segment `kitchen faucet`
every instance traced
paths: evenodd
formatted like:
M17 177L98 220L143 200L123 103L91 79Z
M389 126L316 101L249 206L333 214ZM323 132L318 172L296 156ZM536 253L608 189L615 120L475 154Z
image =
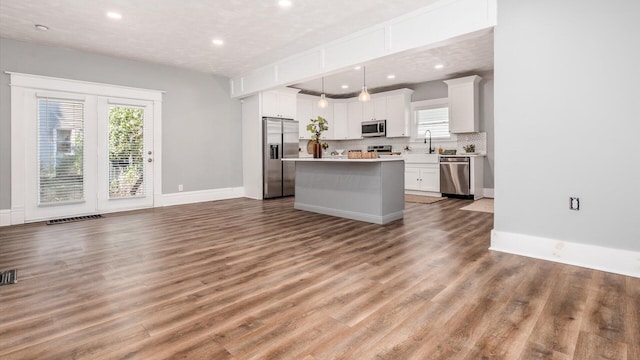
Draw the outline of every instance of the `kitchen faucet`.
M430 130L426 130L425 135L424 143L426 144L427 143L427 139L426 137L428 132L429 138L428 153L431 154L435 152L435 148L433 148L431 147L432 143L432 139L431 132Z

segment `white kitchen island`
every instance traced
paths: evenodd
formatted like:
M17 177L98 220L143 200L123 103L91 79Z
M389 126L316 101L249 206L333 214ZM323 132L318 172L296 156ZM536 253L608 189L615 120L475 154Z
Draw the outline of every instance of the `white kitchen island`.
M306 158L294 158L281 161L294 161L296 165L295 176L295 197L294 208L296 209L379 224L383 224L403 218L404 201L404 159L340 159L324 158L320 159Z

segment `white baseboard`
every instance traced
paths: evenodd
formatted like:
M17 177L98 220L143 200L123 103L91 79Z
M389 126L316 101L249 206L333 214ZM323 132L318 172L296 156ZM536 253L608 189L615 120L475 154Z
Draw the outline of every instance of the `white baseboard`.
M494 198L494 188L484 188L483 190L483 194L485 198Z
M598 270L630 276L640 278L640 252L605 247L571 242L534 236L492 230L490 250L498 251L520 255Z
M0 211L0 226L7 226L11 225L11 210L9 209L3 209L1 210Z
M159 207L202 202L244 197L244 187L238 187L236 188L227 188L198 191L167 194L154 194L154 207ZM25 222L24 209L2 209L0 212L0 226L6 226L26 223ZM127 211L127 209L119 209L112 212ZM103 213L110 211L101 211Z
M161 204L157 204L154 206L169 206L202 202L221 200L243 197L244 195L244 187L238 187L236 188L226 188L216 189L197 191L163 194L161 198Z
M405 190L405 194L412 195L428 196L437 197L442 197L442 194L438 192L419 191L411 190Z

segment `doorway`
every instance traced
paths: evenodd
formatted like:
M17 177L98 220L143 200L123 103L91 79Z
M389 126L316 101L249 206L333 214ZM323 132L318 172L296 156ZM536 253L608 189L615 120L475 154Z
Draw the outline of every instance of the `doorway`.
M22 98L22 106L17 110L24 118L22 135L24 139L23 165L24 183L23 190L15 189L12 178L12 213L15 208L13 200L23 198L24 203L23 222L27 222L154 207L154 188L159 182L155 175L158 171L155 163L157 150L153 139L158 137L153 128L158 121L160 101L140 98L139 90L131 92L132 97L110 96L111 85L87 83L93 92L52 91L47 89L12 87L12 94ZM12 160L21 154L12 152ZM68 87L74 88L74 82L69 81ZM159 93L152 92L150 98ZM12 137L12 143L19 137ZM12 108L12 125L14 115Z

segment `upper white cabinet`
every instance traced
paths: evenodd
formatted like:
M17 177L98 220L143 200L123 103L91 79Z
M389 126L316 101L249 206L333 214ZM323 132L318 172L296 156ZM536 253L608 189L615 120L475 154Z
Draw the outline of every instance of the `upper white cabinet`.
M451 133L466 133L479 131L479 95L478 88L481 77L474 75L466 77L444 81L448 86L449 114L449 127Z
M347 123L347 135L348 139L358 139L362 138L361 130L362 130L361 124L363 120L363 106L361 102L356 100L357 101L350 100L347 104L347 114L348 118Z
M297 100L296 95L299 90L295 89L284 89L280 90L266 91L262 93L262 112L263 116L273 117L288 118L294 119L297 115L296 110Z
M348 107L347 103L343 102L335 102L333 105L333 138L337 140L342 140L349 139L348 134Z
M311 139L311 133L306 130L306 126L310 123L310 119L312 118L313 108L313 99L303 98L298 95L296 110L296 115L295 119L299 124L299 135L300 139Z
M310 133L306 131L306 126L309 122L309 118L324 117L328 122L329 130L323 134L323 139L330 140L362 139L361 122L375 120L387 120L387 137L410 137L410 119L411 115L410 108L412 89L401 89L382 93L374 94L370 102L360 102L357 98L329 100L329 106L323 109L317 106L318 96L298 95L297 106L297 119L300 123L300 139L310 139Z
M321 139L324 140L332 140L334 136L334 122L333 117L334 117L333 113L334 105L330 100L328 106L324 108L319 107L316 100L312 100L313 108L312 118L317 118L319 115L327 121L328 130L323 133Z
M386 96L380 95L372 97L370 101L363 103L363 121L378 120L385 120L387 117L387 101Z
M387 137L410 137L410 130L411 106L410 108L412 90L408 89L403 89L391 92L386 97L386 103Z

